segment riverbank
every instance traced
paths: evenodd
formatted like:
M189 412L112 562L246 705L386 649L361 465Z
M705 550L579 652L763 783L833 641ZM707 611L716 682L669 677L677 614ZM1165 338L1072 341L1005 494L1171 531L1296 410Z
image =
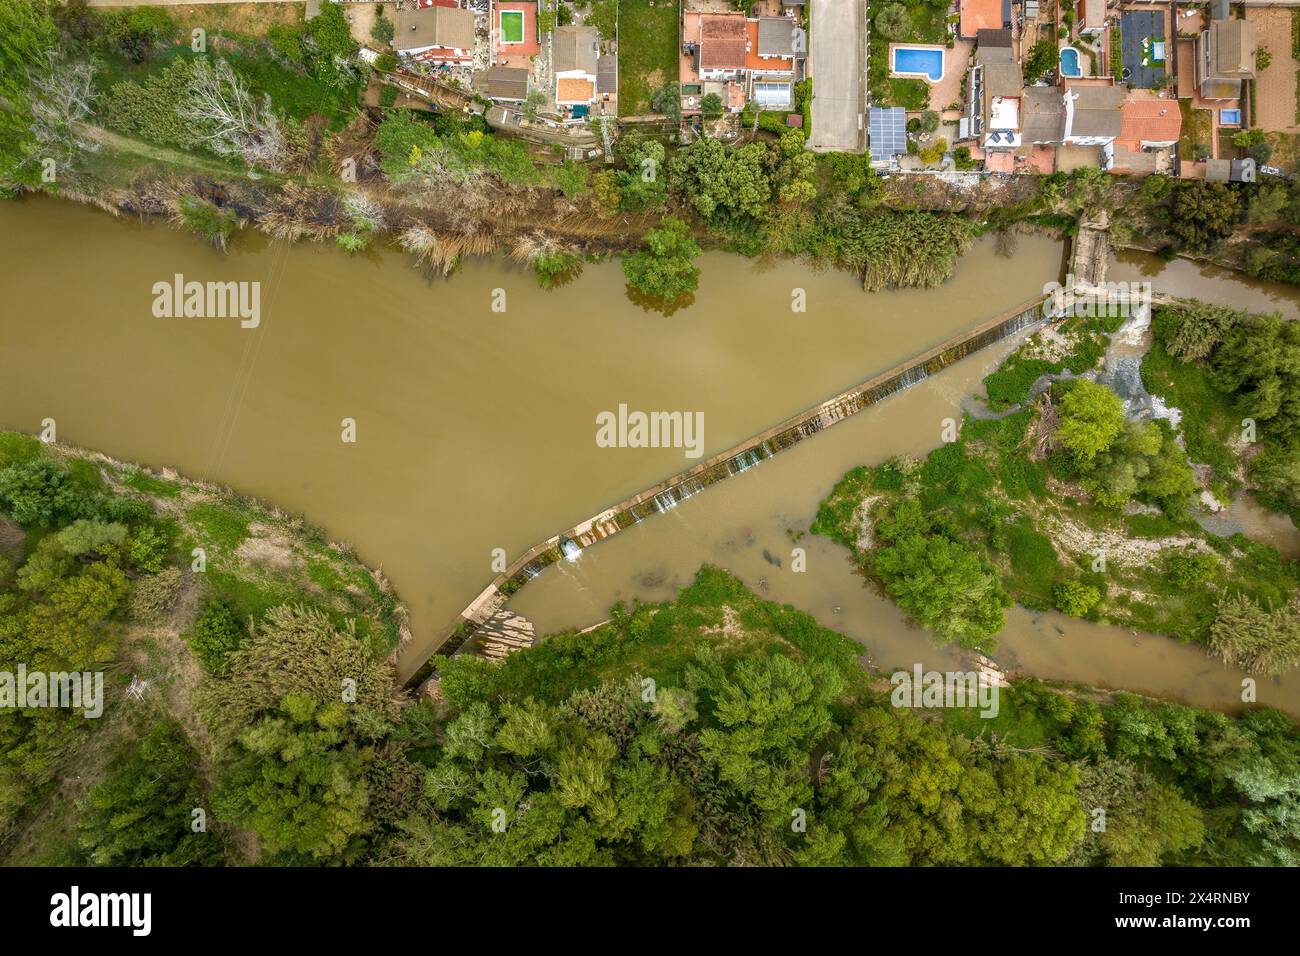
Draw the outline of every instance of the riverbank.
M0 660L8 674L20 663L30 675L52 669L101 674L97 713L50 709L32 697L3 720L4 755L0 762L0 854L9 863L136 863L109 827L100 832L78 820L86 809L110 805L124 767L154 746L157 777L176 789L149 812L178 817L172 863L248 859L246 842L234 821L192 832L189 807L211 807L208 796L230 760L230 738L244 730L243 702L277 682L309 679L333 639L352 665L338 673L360 683L359 699L392 698L391 676L372 686L369 675L388 675L385 663L408 635L405 611L382 574L359 563L352 552L299 519L211 483L194 481L167 471L155 473L101 454L0 432ZM289 623L318 645L313 651L246 670L252 649Z
M1288 672L1300 658L1300 643L1254 630L1246 619L1257 613L1286 633L1300 575L1295 562L1239 533L1228 539L1206 532L1188 511L1194 497L1216 509L1227 503L1227 487L1224 469L1204 464L1215 447L1235 447L1204 405L1181 409L1156 405L1141 389L1137 369L1151 343L1140 344L1146 326L1136 319L1118 336L1118 321L1100 333L1112 339L1105 357L1093 331L1070 317L1033 336L984 381L994 407L1013 405L1012 413L967 420L958 435L923 459L899 459L849 472L823 502L812 530L835 540L914 617L942 638L991 653L1009 603L1109 623L1205 645L1260 678ZM1193 303L1157 307L1158 359L1165 344L1196 316L1228 313ZM1201 394L1171 387L1167 359L1160 362L1167 399ZM1226 445L1215 446L1201 437L1207 429ZM1242 700L1253 700L1253 680ZM1185 461L1191 451L1197 472Z

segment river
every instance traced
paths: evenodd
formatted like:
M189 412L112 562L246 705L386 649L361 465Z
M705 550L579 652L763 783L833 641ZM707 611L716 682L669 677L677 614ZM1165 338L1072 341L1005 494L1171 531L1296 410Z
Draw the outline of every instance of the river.
M950 282L937 289L863 294L853 276L784 262L761 264L720 253L705 254L695 304L667 318L628 302L617 262L588 265L582 278L556 291L541 291L529 272L494 260L471 260L450 279L429 280L400 252L383 249L349 258L330 246L276 244L244 233L225 256L185 234L44 198L0 204L0 248L7 274L0 338L0 425L32 432L54 417L60 440L227 485L307 517L386 572L410 610L415 658L491 578L494 548L509 556L694 462L680 449L601 448L595 440L597 413L618 409L703 411L705 457L1033 295L1060 270L1061 247L1045 238L1023 238L1012 260L996 257L991 241L975 244ZM844 552L806 536L810 573L790 574L788 529L806 528L821 496L847 467L937 445L940 419L953 415L995 355L990 350L626 534L542 575L513 604L545 631L600 621L613 601L638 596L663 599L705 559L727 566L770 596L796 604L863 641L881 663L916 660L926 641L852 575ZM1232 703L1231 674L1196 650L1162 639L1015 612L1001 642L1010 663L1047 676L1150 690L1203 703ZM152 286L179 273L188 280L261 282L261 325L243 330L236 319L155 318ZM1137 278L1153 268L1156 287L1251 307L1297 309L1295 292L1210 274L1188 263L1121 262L1112 278ZM356 443L341 441L341 421L356 420ZM798 289L807 311L792 311Z

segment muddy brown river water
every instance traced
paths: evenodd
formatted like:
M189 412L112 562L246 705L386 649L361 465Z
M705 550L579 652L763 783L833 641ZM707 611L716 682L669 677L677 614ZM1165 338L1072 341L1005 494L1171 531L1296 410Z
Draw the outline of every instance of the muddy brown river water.
M619 409L703 411L705 457L1034 295L1059 274L1062 247L1044 238L1022 238L1013 260L996 257L991 242L978 243L942 288L864 294L852 276L785 262L764 265L720 253L706 254L696 303L668 318L628 302L617 262L589 265L577 282L542 292L528 272L496 261L472 260L450 279L429 281L395 250L350 258L327 246L275 244L244 234L224 257L184 234L44 198L0 204L0 258L4 274L0 327L0 426L35 432L45 417L57 420L59 440L230 486L307 517L384 569L411 610L416 657L491 578L494 548L513 558L533 544L690 464L681 448L601 448L595 440L597 413ZM599 622L615 600L668 597L705 560L725 566L773 599L790 602L860 640L881 666L945 658L854 575L843 550L805 535L809 572L791 573L789 531L806 529L822 496L848 467L937 446L940 426L999 356L996 349L979 354L735 479L541 574L511 604L545 632ZM1126 687L1223 707L1238 702L1238 676L1194 649L1166 639L1013 610L997 659L1041 676ZM1254 308L1298 311L1296 291L1140 256L1117 264L1111 278L1150 278L1158 289ZM152 286L179 273L187 280L261 282L261 324L244 330L236 319L154 317ZM1300 710L1300 678L1260 686L1262 700ZM1295 531L1268 523L1263 529L1286 547ZM357 442L340 440L344 418L356 420ZM790 310L797 288L806 294L807 312Z

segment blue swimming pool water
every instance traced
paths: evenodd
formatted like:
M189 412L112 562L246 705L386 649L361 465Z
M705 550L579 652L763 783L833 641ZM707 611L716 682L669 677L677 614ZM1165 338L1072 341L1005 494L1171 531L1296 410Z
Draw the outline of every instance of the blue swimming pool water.
M927 76L930 81L936 82L943 78L943 50L932 49L897 47L893 52L893 69L894 73L921 74Z
M1241 111L1238 109L1220 109L1220 124L1231 126L1240 125L1241 117Z
M1079 51L1072 47L1067 46L1060 50L1060 63L1062 75L1066 77L1081 77L1082 73L1079 62Z

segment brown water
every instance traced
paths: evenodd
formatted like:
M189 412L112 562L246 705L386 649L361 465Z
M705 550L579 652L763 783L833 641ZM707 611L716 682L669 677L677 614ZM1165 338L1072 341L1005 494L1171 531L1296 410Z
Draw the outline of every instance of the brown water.
M471 261L450 280L427 281L402 254L383 250L352 259L324 246L283 246L243 235L229 256L218 255L184 234L49 200L0 204L0 261L5 262L4 305L0 317L0 426L35 431L46 416L57 420L59 440L225 484L305 516L385 570L412 611L413 651L422 650L490 580L493 548L509 557L693 462L679 449L602 449L595 444L595 415L625 402L631 409L704 411L705 457L1031 296L1059 272L1061 248L1046 239L1022 239L1014 261L996 258L989 243L977 245L944 287L865 295L852 276L709 253L695 305L667 319L628 303L617 263L589 266L580 280L548 294L527 273L492 261ZM820 498L846 468L902 452L922 453L938 443L941 418L960 416L959 404L995 356L990 351L587 553L542 575L515 602L544 631L601 620L612 601L637 595L663 599L707 559L863 640L881 663L916 660L927 641L853 576L843 551L805 536L810 572L791 574L786 529L806 528ZM1205 703L1232 703L1234 677L1197 651L1166 640L1015 612L1003 640L1003 659L1034 673L1174 694ZM188 279L262 282L262 326L244 331L234 319L157 319L151 287L179 272ZM1271 309L1275 290L1231 280L1200 280L1204 297ZM340 441L342 418L357 420L357 443ZM807 313L789 309L795 288L807 291ZM495 289L505 291L506 312L491 311Z
M597 412L618 409L703 411L705 457L1038 292L1059 269L1060 246L1047 240L1025 241L1014 266L982 243L963 260L958 277L941 289L865 295L853 277L841 272L814 273L789 261L764 267L720 253L703 256L701 286L694 305L667 318L629 303L618 263L589 266L578 282L544 293L529 273L493 261L471 260L452 279L429 282L397 251L350 259L330 246L286 246L243 234L228 257L171 228L120 220L68 203L37 199L0 205L0 262L5 263L4 306L0 324L0 426L36 431L45 417L55 418L60 440L226 484L307 517L384 569L410 607L417 652L489 582L494 548L513 558L540 540L693 463L681 449L607 449L595 445ZM235 319L154 318L152 285L177 273L189 280L261 281L261 326L245 331ZM357 443L342 443L340 421L357 420ZM794 289L806 292L807 312L791 312ZM505 290L506 312L491 311L497 289Z

